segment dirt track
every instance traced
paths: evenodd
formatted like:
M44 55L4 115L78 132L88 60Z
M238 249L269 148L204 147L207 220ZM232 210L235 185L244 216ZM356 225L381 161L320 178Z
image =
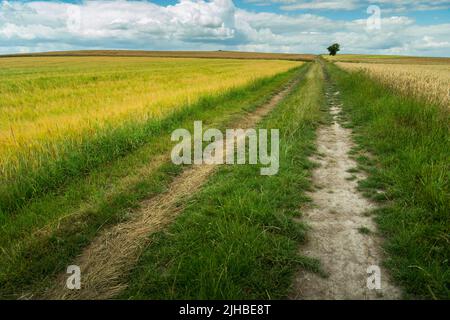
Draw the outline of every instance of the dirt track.
M347 171L356 166L356 162L349 157L349 152L353 145L351 138L351 130L342 127L338 120L341 109L338 92L330 86L326 93L333 121L330 125L321 127L318 131L317 144L317 155L311 159L319 165L313 172L313 183L316 191L310 193L313 205L306 209L302 218L311 228L308 233L308 243L300 248L301 254L319 259L323 269L328 276L327 278L308 272L301 272L295 280L294 288L289 298L296 299L393 299L400 298L400 291L390 283L387 271L381 267L382 261L381 240L376 233L376 224L366 213L375 207L357 191L357 180L365 177L359 173L355 180L351 180L352 174ZM381 290L371 290L367 289L367 268L373 265L379 266L381 270Z

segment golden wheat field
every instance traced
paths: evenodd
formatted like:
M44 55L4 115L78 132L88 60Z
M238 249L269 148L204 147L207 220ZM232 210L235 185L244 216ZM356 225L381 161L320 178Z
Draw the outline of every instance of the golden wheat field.
M35 153L51 150L56 156L59 151L56 142L67 141L75 142L82 137L82 133L94 133L106 125L117 125L131 121L144 121L150 118L159 118L172 111L198 101L201 96L219 94L233 88L245 85L257 79L274 75L300 65L299 61L262 60L200 59L137 57L31 57L27 58L0 58L0 75L2 80L0 84L0 107L2 111L0 115L0 165L3 176L7 175L6 167L27 158L28 166L33 161L39 166L39 159L33 159Z
M450 107L450 64L432 65L398 64L366 63L358 63L336 62L338 66L346 70L351 71L361 70L369 75L390 86L406 94L411 94L418 98L423 99L430 103L438 104L446 107Z
M343 54L339 54L335 56L325 55L322 56L327 60L333 62L348 62L369 63L392 64L397 64L420 65L441 65L450 64L450 58L442 57L422 57L412 56L390 55L377 55Z

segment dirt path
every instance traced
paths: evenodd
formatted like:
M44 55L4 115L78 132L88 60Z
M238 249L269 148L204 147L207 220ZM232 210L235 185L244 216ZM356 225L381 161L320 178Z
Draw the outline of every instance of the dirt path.
M142 251L149 242L149 235L160 230L174 219L184 208L187 199L197 192L215 169L217 165L196 165L187 169L171 183L166 192L143 202L140 209L136 210L128 220L102 232L82 253L72 264L80 267L81 273L81 290L70 290L66 288L66 282L68 275L64 273L59 276L54 286L44 295L44 299L106 299L114 297L125 288L124 277L136 263ZM235 128L248 128L253 127L279 103L298 82L296 79L281 91L272 97L270 101L256 110L234 125ZM237 136L237 139L246 138Z
M313 201L313 205L306 209L302 218L311 228L308 234L309 242L300 249L302 254L319 259L328 277L324 278L316 274L303 272L296 277L291 299L394 299L400 297L400 291L391 284L387 272L381 267L382 255L380 239L376 234L376 225L370 216L364 214L376 206L362 196L357 190L357 180L365 177L361 174L356 175L356 180L349 180L352 175L348 170L357 166L356 162L349 157L349 152L352 146L351 130L343 128L338 121L341 110L338 92L330 86L326 93L333 121L331 125L322 127L318 131L317 145L319 153L312 160L320 165L313 171L313 180L315 191L309 194ZM373 265L379 266L381 270L381 290L371 290L367 289L367 268Z

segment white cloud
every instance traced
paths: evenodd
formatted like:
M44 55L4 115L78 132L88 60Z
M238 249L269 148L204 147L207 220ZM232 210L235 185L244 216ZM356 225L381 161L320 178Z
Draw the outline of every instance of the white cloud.
M288 10L310 9L315 10L337 10L335 9L344 10L354 10L360 7L360 4L355 0L336 0L322 1L318 0L308 1L302 1L288 0L282 2L288 3L281 6L281 9Z
M353 10L365 8L372 4L380 6L386 12L396 12L417 11L440 10L446 10L450 8L450 0L244 0L245 2L260 5L265 5L274 4L279 5L282 10L290 11L299 10Z
M343 52L364 53L396 53L420 55L449 55L450 47L449 24L423 26L416 24L414 20L403 16L386 17L381 20L381 30L368 31L366 27L366 20L362 19L350 21L332 19L312 14L279 14L264 12L257 13L237 8L231 0L182 0L173 6L161 6L150 2L140 1L110 0L106 1L86 1L78 5L35 1L31 2L3 1L0 7L0 53L81 49L108 49L203 50L215 50L219 49L234 50L312 53L321 53L330 43L337 42L341 43ZM436 6L444 1L435 1ZM279 0L285 2L294 0Z
M418 11L441 10L446 10L450 9L450 0L369 0L369 2L382 7L384 12L397 12L397 13L409 11Z

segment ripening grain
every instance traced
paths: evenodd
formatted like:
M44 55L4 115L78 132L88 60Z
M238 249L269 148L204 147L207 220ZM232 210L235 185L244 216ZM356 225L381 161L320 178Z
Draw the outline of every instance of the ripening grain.
M73 144L94 135L105 126L115 126L130 122L143 122L151 118L160 118L172 111L196 102L202 95L209 94L215 95L235 87L242 86L256 79L274 75L301 64L301 62L287 61L192 59L181 59L134 57L32 57L28 58L0 58L0 111L0 170L2 177L8 177L16 171L16 167L26 163L28 168L39 167L39 153L52 153L57 157L60 152L59 144L69 141Z
M350 71L360 70L388 85L406 94L411 95L424 100L429 103L437 104L446 107L450 107L450 64L434 65L418 65L396 64L366 63L352 63L338 62L335 64L344 69Z
M130 57L23 57L0 59L0 184L0 222L6 212L13 212L30 199L55 189L74 177L87 174L99 165L125 155L145 143L161 124L163 119L169 119L175 113L188 112L202 104L206 106L216 98L224 97L231 91L238 95L249 85L260 79L270 77L301 65L299 61L267 60L254 60Z

